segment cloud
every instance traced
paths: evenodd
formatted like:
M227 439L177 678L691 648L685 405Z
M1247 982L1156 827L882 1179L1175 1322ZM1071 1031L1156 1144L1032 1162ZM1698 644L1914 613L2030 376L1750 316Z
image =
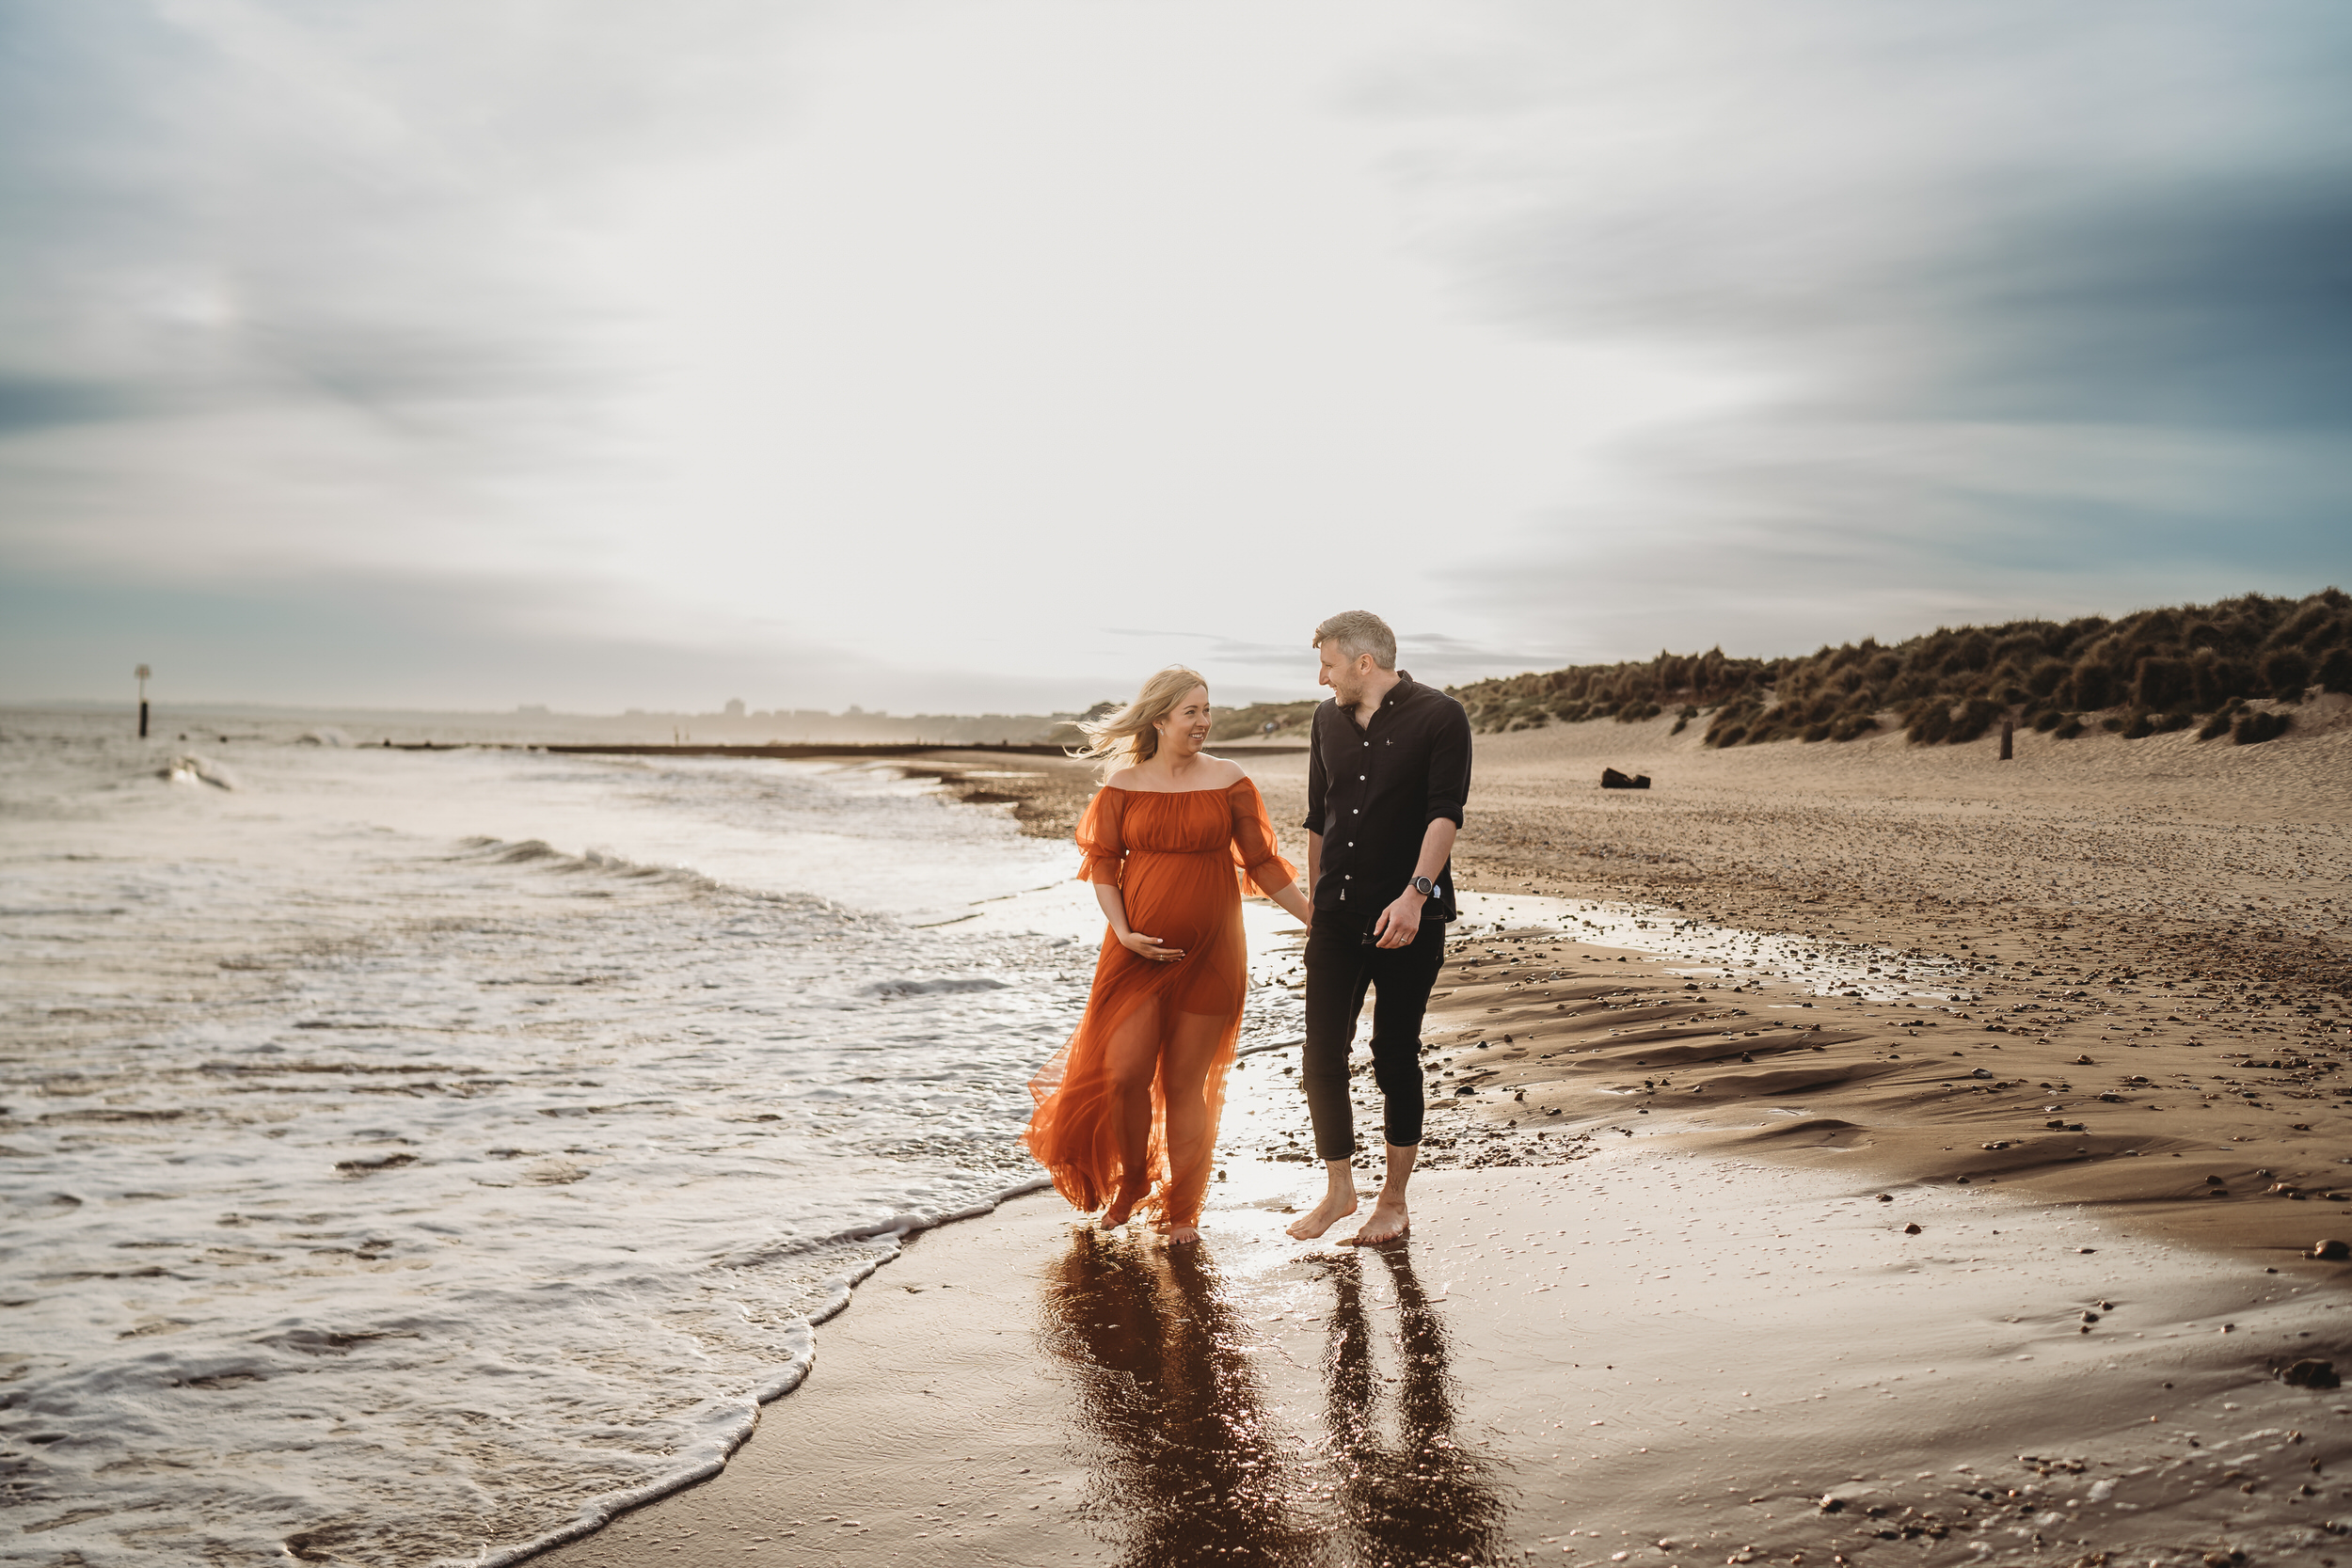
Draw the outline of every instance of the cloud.
M1477 558L1448 562L1446 580L1525 636L1544 622L1586 657L1670 641L1765 653L1961 618L2102 610L2255 588L2298 593L2352 575L2352 116L2340 86L2352 63L2352 17L2336 8L2289 5L2243 28L2189 6L1973 7L1963 11L1805 4L1770 8L1670 5L1623 27L1620 10L1576 6L1511 9L1508 49L1470 46L1383 80L1362 101L1404 127L1398 165L1464 304L1507 331L1678 365L1716 391L1589 448L1586 483L1521 521L1507 578Z
M256 699L330 667L449 699L469 671L490 701L596 702L542 673L588 672L645 706L703 703L726 669L767 663L810 684L745 700L882 705L1071 705L1133 684L1136 658L1195 658L1229 699L1310 693L1295 637L1339 604L1371 605L1402 628L1406 663L1433 680L1711 644L1758 654L1934 624L2352 580L2349 217L2352 14L2332 4L1902 7L1739 0L1115 8L1045 0L855 8L749 0L430 0L370 8L262 0L93 0L0 11L0 571L124 637L183 607ZM120 660L54 614L5 675ZM322 602L347 604L373 660L311 657Z
M775 50L816 8L683 0L654 11L605 0L545 8L432 0L389 8L290 7L249 0L93 0L88 6L11 8L0 37L0 368L37 387L92 388L86 396L33 399L32 418L136 418L156 408L333 401L427 434L450 411L447 434L481 436L480 420L608 394L628 361L628 293L580 263L600 206L689 161L729 124L740 135L774 111L789 84Z

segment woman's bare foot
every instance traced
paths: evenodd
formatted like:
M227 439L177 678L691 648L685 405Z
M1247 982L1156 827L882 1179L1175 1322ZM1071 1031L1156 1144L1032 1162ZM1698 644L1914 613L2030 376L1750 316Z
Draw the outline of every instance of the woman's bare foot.
M1404 1199L1384 1195L1376 1200L1371 1213L1357 1232L1340 1243L1344 1245L1373 1245L1405 1237L1409 1231L1409 1219Z
M1330 1194L1313 1209L1286 1227L1286 1233L1294 1239L1308 1240L1319 1238L1332 1226L1356 1212L1359 1202L1351 1192L1345 1195Z
M1136 1208L1149 1193L1148 1189L1132 1194L1122 1191L1108 1204L1096 1223L1099 1228L1106 1230L1116 1229L1127 1223Z

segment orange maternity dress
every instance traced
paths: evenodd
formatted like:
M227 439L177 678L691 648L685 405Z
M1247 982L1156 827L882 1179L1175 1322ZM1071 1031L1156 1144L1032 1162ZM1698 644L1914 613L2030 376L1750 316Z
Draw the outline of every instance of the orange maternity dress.
M1228 787L1178 792L1098 790L1075 834L1085 857L1079 879L1120 886L1131 927L1185 954L1173 963L1146 959L1123 946L1106 927L1086 1012L1070 1039L1031 1082L1036 1107L1023 1139L1070 1203L1090 1212L1118 1195L1123 1174L1105 1050L1121 1024L1139 1007L1157 1000L1163 1069L1154 1081L1146 1173L1152 1191L1137 1208L1167 1226L1196 1225L1210 1175L1217 1124L1247 988L1247 951L1241 917L1241 890L1276 891L1295 879L1295 867L1277 852L1274 830L1256 786L1246 778ZM1206 1131L1193 1148L1168 1148L1165 1075L1166 1047L1182 1014L1220 1018L1221 1035L1202 1086Z

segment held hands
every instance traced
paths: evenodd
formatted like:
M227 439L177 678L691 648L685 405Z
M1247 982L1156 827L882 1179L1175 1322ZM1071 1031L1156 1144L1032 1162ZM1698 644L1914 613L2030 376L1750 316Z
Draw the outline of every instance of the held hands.
M1397 948L1409 945L1416 940L1421 924L1422 910L1425 900L1420 893L1407 889L1382 911L1375 925L1375 947Z
M1156 938L1130 930L1120 934L1118 939L1128 950L1150 960L1160 962L1174 962L1185 957L1182 949L1161 945Z

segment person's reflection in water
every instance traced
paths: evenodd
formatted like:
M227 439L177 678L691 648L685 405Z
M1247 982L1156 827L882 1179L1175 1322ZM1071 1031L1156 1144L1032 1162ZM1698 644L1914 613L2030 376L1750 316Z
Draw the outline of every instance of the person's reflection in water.
M1382 1386L1374 1359L1375 1337L1365 1310L1363 1262L1359 1252L1317 1260L1335 1295L1327 1354L1329 1485L1337 1517L1332 1522L1343 1561L1363 1565L1497 1562L1504 1559L1503 1500L1489 1481L1490 1462L1462 1449L1454 1434L1454 1412L1445 1329L1415 1275L1406 1243L1375 1250L1390 1275L1396 1295L1396 1433L1392 1442L1384 1432L1375 1394Z
M1225 1301L1215 1260L1200 1248L1156 1249L1080 1231L1046 1295L1044 1332L1048 1345L1077 1372L1078 1418L1093 1472L1085 1514L1120 1545L1127 1568L1189 1568L1201 1563L1303 1566L1329 1560L1320 1531L1289 1506L1280 1434L1265 1418L1246 1347L1248 1332Z

